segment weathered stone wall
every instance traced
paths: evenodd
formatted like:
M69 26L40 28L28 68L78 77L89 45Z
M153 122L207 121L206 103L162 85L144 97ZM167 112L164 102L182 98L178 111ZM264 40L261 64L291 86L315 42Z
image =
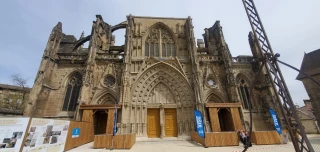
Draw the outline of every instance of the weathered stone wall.
M311 80L307 78L303 78L302 81L310 99L314 112L314 114L317 120L318 124L319 127L320 125L320 93L320 89L319 85L318 85ZM316 76L311 76L315 79L319 82L320 82L320 75L314 75Z

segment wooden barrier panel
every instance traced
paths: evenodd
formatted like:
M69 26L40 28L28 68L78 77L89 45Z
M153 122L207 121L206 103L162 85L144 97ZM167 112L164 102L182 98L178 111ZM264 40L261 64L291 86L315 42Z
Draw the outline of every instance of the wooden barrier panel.
M209 133L205 133L205 138L200 137L197 132L192 132L191 135L191 140L201 144L204 146L209 147L227 146L237 146L239 145L239 141L238 134L235 132L219 132Z
M106 134L113 134L114 124L114 114L115 110L113 109L108 109L108 114L107 123L106 130Z
M235 130L241 129L242 127L242 125L239 112L239 108L237 107L235 108L230 108L232 116L234 127Z
M201 144L204 146L205 146L205 138L200 137L197 132L192 132L191 135L191 140Z
M210 119L212 132L219 132L221 131L220 127L220 123L219 121L217 108L209 108L209 115L210 115L209 117Z
M114 143L113 148L116 149L131 149L134 144L135 144L136 140L136 134L124 134L122 135L115 135L114 138ZM93 148L104 148L108 149L111 147L112 141L112 135L95 135L94 140Z
M213 133L205 133L205 145L208 147L227 146L238 146L239 144L239 140L237 132L215 132Z
M93 110L83 110L82 121L87 122L93 122Z
M93 141L94 137L93 124L90 122L84 122L70 121L69 130L68 128L68 133L64 150L66 151L79 146L87 143ZM73 138L72 139L72 134L73 128L80 128L80 133L79 137Z
M255 143L257 145L265 145L276 144L280 144L282 143L281 136L276 132L278 131L254 131L252 134L252 143Z

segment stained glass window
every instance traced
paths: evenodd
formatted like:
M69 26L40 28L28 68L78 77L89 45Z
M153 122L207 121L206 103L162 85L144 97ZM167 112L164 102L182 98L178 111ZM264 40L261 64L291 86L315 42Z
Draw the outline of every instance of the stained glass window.
M149 44L147 42L145 45L145 56L149 56Z
M158 27L151 29L149 32L145 42L145 56L151 56L160 57L160 56L164 58L167 57L173 56L173 50L175 46L174 40L172 34L166 29L159 27ZM149 54L148 52L149 50Z
M154 56L154 43L151 43L150 46L150 56Z
M172 44L171 43L172 55L174 58L176 55L176 51L175 46L176 45Z
M82 84L82 75L79 73L75 73L69 80L67 86L66 93L62 109L62 111L75 111L77 103L78 98L80 93L80 91Z
M162 57L166 57L166 50L165 45L166 44L162 43Z
M171 55L171 48L170 44L166 44L167 57L170 57Z
M155 46L155 56L158 57L159 57L159 43L156 43Z

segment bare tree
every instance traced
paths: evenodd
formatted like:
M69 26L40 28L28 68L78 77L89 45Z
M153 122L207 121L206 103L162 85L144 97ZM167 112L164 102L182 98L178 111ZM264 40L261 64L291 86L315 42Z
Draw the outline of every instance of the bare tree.
M10 76L12 84L18 87L14 88L11 88L11 90L13 89L14 91L7 90L4 94L3 102L1 107L7 109L18 110L22 110L24 109L27 102L29 92L29 88L27 86L27 79L22 78L20 75L21 74L14 74Z

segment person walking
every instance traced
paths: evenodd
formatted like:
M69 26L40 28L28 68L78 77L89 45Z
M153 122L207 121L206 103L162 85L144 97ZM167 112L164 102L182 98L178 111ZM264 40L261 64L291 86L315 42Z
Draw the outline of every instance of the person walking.
M242 140L242 142L245 148L247 145L247 139L244 131L242 130L241 129L239 135L240 133L240 140Z
M245 131L246 141L246 146L251 147L252 147L252 144L250 140L249 141L250 137L249 139L249 135L248 131Z

